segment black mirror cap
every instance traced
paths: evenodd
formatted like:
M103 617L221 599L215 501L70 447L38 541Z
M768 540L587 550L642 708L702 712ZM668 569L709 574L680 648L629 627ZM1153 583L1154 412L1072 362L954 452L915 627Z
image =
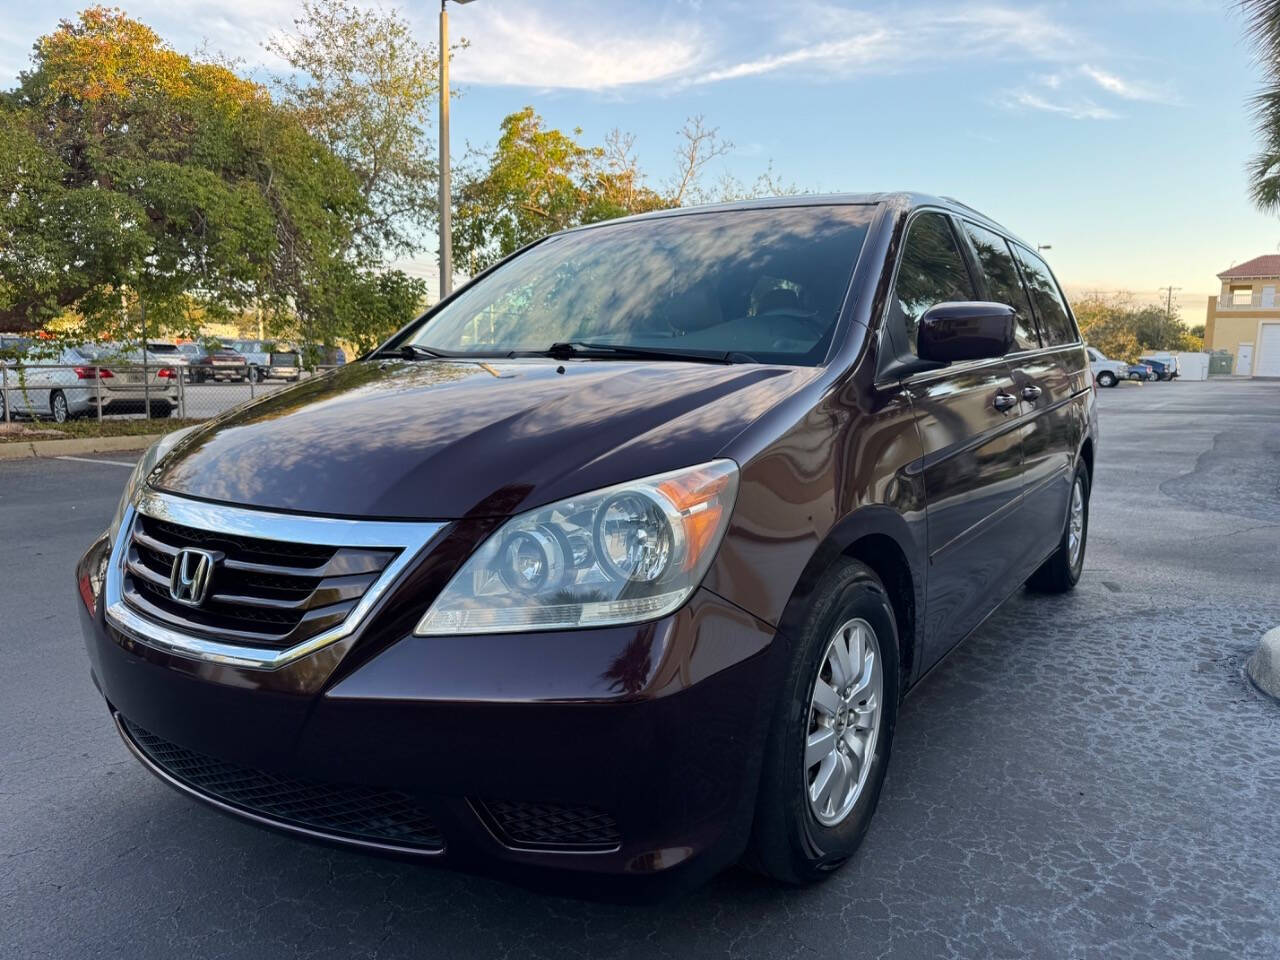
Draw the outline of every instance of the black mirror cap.
M1016 310L1009 305L992 302L972 301L939 303L928 309L920 319L917 352L920 359L944 363L1002 357L1014 347Z

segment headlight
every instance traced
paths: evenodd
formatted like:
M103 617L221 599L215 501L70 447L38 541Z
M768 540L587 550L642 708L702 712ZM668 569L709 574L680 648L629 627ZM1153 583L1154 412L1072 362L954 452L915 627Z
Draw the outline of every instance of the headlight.
M719 545L731 513L737 489L738 469L732 461L718 460L700 466L664 474L569 498L512 518L490 536L456 574L416 627L416 635L470 634L562 629L626 623L658 618L679 608L702 580Z
M135 466L127 482L106 534L108 541L113 544L117 536L127 508L131 504L146 478L165 455L182 439L197 427L193 426L166 434L152 444L144 453Z

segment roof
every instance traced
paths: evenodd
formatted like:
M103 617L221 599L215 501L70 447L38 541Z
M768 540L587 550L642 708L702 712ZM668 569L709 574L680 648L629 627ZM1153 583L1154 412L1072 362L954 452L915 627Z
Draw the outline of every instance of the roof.
M573 227L564 232L573 232L612 225L622 222L657 219L720 211L746 210L779 207L812 206L838 204L861 205L889 205L902 214L921 206L939 207L959 216L977 220L1011 237L1029 249L1035 249L1021 238L978 210L951 197L910 191L868 192L861 193L801 194L783 197L768 197L658 210L617 219Z
M1280 254L1271 254L1257 257L1223 271L1216 276L1221 279L1233 279L1275 277L1280 277Z

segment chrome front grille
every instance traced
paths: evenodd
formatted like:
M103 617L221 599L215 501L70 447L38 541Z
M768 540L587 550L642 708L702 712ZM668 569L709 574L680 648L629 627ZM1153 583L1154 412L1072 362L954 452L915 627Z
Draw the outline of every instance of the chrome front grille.
M383 594L446 526L443 522L364 520L296 515L197 501L143 488L126 511L106 574L106 619L122 639L200 659L259 669L274 669L354 633ZM183 551L203 553L213 562L200 601L170 590L175 561Z
M284 648L305 641L344 621L399 551L283 542L200 529L140 514L134 521L125 561L124 600L139 613L174 627L199 630L200 634L261 647ZM170 593L171 574L177 553L188 546L210 551L217 555L207 599L198 608L174 600Z

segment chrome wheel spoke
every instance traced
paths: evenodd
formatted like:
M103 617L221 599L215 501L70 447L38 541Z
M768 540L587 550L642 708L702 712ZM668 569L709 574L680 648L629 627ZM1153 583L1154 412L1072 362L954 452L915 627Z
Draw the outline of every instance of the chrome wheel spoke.
M825 810L830 800L836 781L837 770L839 766L838 754L832 753L821 763L810 790L811 801L816 805L819 810Z
M820 727L809 735L806 745L805 756L805 764L806 770L817 764L836 750L837 736L834 730L828 727Z
M820 714L832 718L836 717L842 704L841 698L831 686L820 678L816 681L812 701L812 707Z
M847 695L847 699L854 702L859 701L877 678L875 667L875 655L868 650L863 661L861 673Z
M829 657L832 668L832 681L839 688L843 688L855 678L853 662L848 646L848 635L843 630L832 642Z
M850 766L856 776L861 767L865 763L867 746L863 739L850 730L844 737L847 748L843 756Z
M853 727L858 730L872 730L879 715L879 707L877 702L873 699L866 704L855 707L852 711Z

